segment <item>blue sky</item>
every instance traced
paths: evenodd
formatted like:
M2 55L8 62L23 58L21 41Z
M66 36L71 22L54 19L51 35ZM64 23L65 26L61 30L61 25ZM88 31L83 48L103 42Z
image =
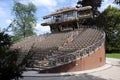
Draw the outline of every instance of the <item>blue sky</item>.
M78 0L15 0L20 2L22 2L20 3L27 4L28 2L32 2L37 8L36 16L37 18L37 25L35 26L35 30L39 36L39 34L42 34L48 32L50 32L50 30L48 26L44 27L40 25L43 20L42 21L42 16L46 15L54 11L55 10L60 8L72 6L76 6L76 4ZM13 6L14 0L0 0L0 29L2 29L6 27L10 24L14 17L14 15L13 15L11 10ZM104 0L102 3L102 5L100 9L98 10L102 11L109 5L111 5L115 7L119 7L117 5L113 4L113 0Z

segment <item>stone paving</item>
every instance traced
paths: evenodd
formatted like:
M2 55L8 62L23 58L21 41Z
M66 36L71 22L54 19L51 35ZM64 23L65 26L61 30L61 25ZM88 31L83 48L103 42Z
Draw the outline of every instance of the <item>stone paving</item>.
M78 74L74 75L66 75L54 76L44 77L46 76L40 77L25 77L22 79L20 80L120 80L120 59L117 59L107 58L107 61L111 62L109 64L113 65L112 66L106 69L101 69L103 70L93 72L85 73Z

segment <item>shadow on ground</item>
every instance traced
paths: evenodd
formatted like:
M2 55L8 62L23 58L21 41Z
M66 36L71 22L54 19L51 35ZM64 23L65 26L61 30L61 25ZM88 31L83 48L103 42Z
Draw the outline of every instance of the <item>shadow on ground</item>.
M79 74L79 75L65 76L51 77L25 77L22 79L20 80L107 80L105 79L91 75L87 74Z

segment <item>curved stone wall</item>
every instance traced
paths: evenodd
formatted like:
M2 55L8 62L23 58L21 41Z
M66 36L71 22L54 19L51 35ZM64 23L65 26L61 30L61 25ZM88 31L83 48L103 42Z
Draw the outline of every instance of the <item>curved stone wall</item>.
M94 51L90 53L90 54L79 59L68 64L62 65L63 66L54 67L54 68L41 71L41 72L48 73L52 73L67 72L81 71L84 70L93 69L104 65L105 63L105 46L104 42L101 46Z

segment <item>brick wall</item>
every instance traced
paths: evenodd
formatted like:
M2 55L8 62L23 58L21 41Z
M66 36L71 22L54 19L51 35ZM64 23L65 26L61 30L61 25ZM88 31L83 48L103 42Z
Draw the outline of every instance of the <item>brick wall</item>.
M80 59L65 65L64 65L50 69L42 71L40 72L50 73L54 73L65 72L69 72L78 71L91 69L99 67L104 65L105 63L105 45L103 44L102 46L95 51L88 55Z

